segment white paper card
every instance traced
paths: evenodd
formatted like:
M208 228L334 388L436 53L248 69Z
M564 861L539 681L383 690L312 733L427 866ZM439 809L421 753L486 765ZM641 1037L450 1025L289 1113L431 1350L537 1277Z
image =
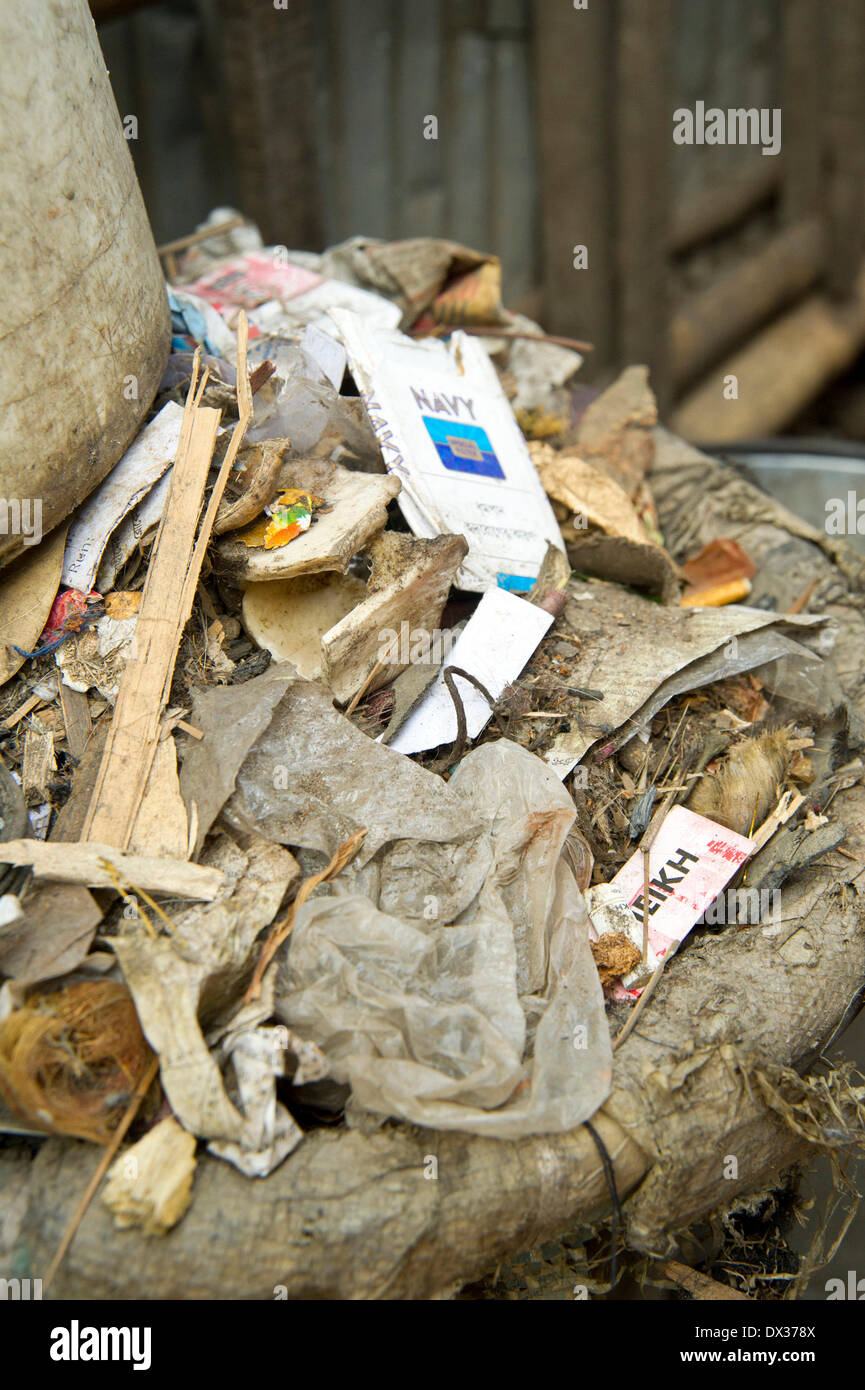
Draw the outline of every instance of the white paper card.
M444 682L443 669L455 666L467 671L478 679L497 700L507 686L519 676L553 621L552 614L502 589L491 589L482 598L474 614L457 640L447 661L429 691L391 740L390 747L407 754L423 751L454 740L457 734L457 718L453 700ZM473 685L457 675L454 679L462 699L469 738L476 738L493 715L489 703Z
M681 942L752 853L751 840L681 806L675 806L666 817L650 850L648 959L623 979L627 989L645 982L676 941ZM643 950L644 865L642 852L638 849L610 882L606 896L611 906L624 905L629 912L626 920L616 913L615 930L628 921L627 934L637 948ZM592 918L598 929L603 911Z

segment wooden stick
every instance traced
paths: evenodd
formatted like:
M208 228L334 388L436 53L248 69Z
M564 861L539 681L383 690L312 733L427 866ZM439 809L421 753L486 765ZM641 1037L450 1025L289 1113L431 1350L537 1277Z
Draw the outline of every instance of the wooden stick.
M191 613L195 593L205 554L228 479L253 413L253 406L247 370L247 351L248 325L245 312L240 309L237 331L237 385L238 421L232 433L231 439L211 493L183 586L181 597L181 610L185 615L183 626ZM173 666L167 674L163 698L163 705L168 703Z
M176 727L183 732L198 741L203 740L205 736L203 732L183 719L178 719Z
M167 705L179 644L191 612L202 564L223 492L253 410L246 366L247 320L242 310L238 322L237 381L239 416L196 537L196 530L221 412L199 405L207 376L198 384L198 353L194 362L169 497L153 549L136 626L136 655L125 668L100 769L81 837L128 848L158 745L162 712Z
M14 710L12 714L5 719L2 726L7 729L11 729L38 706L44 702L41 696L32 693L23 703Z
M799 614L806 606L819 582L816 577L792 604L785 610L786 614L791 615Z
M157 246L157 252L160 257L169 255L219 236L231 230L237 229L245 224L245 218L239 214L217 225L200 229L175 240Z
M374 679L384 667L386 663L378 661L373 667L352 699L344 712L346 717L352 714Z
M782 796L775 809L766 819L751 839L752 848L751 852L752 856L766 844L780 826L786 823L805 801L804 796L796 791L790 790Z
M728 1300L736 1300L753 1301L749 1296L736 1289L721 1283L677 1261L667 1260L660 1267L660 1272L687 1292L695 1299L703 1301Z
M277 950L290 934L297 909L306 901L317 886L337 876L359 850L367 832L364 827L347 839L338 847L329 864L323 871L308 878L301 885L294 900L284 917L273 924L254 971L252 979L244 997L244 1002L249 1003L259 997L264 973Z
M30 839L18 839L3 842L3 863L32 867L36 878L99 887L114 887L119 879L127 888L141 888L169 895L212 902L225 885L225 877L219 869L164 857L157 858L126 853L112 846L93 842L47 842Z
M644 881L643 924L642 943L642 964L646 963L648 958L649 936L649 899L650 877L650 846L646 846L642 851L643 857Z
M114 1158L139 1108L158 1072L159 1058L155 1057L136 1088L127 1109L103 1155L68 1226L45 1277L42 1282L43 1291L48 1287L63 1260L94 1195L103 1177Z
M498 338L537 341L556 345L582 353L594 352L594 344L562 335L555 335L503 329L493 325L481 327L459 325L460 330L470 335L494 339ZM438 327L435 336L444 336L453 331L453 326L443 325Z
M675 953L680 943L674 940L670 945L666 953L659 963L646 986L623 1027L612 1042L614 1052L626 1039L634 1027L641 1013L651 998L659 982L667 962Z
M60 688L60 699L67 739L68 751L73 758L79 761L84 752L92 726L87 695L68 686L61 679Z
M190 395L184 420L187 448L182 434L165 511L151 557L135 633L135 657L128 661L122 674L112 722L81 838L126 847L130 842L159 739L161 713L166 702L165 693L170 686L181 636L189 615L185 605L191 552L220 417L219 410L197 407Z

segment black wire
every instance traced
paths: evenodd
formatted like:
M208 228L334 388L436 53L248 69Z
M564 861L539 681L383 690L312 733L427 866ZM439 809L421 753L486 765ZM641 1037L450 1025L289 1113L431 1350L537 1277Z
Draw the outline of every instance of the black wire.
M617 1273L617 1252L619 1227L624 1224L622 1209L616 1183L614 1167L607 1150L599 1134L589 1121L585 1121L585 1126L595 1142L601 1161L613 1210L611 1225L611 1254L610 1283L611 1289L615 1286Z

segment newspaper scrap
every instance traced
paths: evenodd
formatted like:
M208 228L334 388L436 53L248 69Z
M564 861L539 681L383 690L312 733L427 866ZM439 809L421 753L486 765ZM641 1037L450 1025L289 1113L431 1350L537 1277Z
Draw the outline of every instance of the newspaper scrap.
M96 579L96 588L100 594L111 590L121 568L130 557L147 531L160 521L169 494L173 468L173 464L140 502L126 515L107 541L99 566Z
M139 434L104 482L84 505L71 525L67 536L61 580L62 585L85 592L93 588L100 562L110 535L118 525L173 464L179 442L183 407L170 401Z
M481 682L495 699L499 698L508 684L518 677L554 620L551 614L503 589L495 588L487 591L459 637L432 687L390 741L390 748L408 754L430 749L454 740L457 735L457 716L452 697L444 682L444 670L455 667L468 672ZM490 704L476 687L459 676L455 676L465 713L468 737L476 738L493 715Z
M526 592L536 578L549 541L564 551L560 531L510 406L486 351L476 339L456 330L447 344L439 339L414 340L396 330L382 329L347 312L336 310L331 315L349 354L349 363L387 468L403 479L399 505L414 534L427 539L440 534L464 534L470 550L456 580L457 586L483 594L491 585Z
M683 940L754 851L753 841L681 806L674 807L666 817L649 852L648 957L622 979L626 990L641 989L673 946ZM610 931L624 932L642 955L645 906L643 852L638 848L610 883L589 889L586 896L590 915L600 936Z

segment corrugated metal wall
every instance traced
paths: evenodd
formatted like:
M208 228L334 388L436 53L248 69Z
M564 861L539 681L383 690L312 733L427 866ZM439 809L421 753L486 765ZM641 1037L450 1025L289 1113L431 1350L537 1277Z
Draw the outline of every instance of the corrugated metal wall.
M357 233L377 236L446 235L500 255L509 302L535 309L540 277L540 221L532 0L292 0L308 7L311 121L316 170L303 195L318 202L306 225L317 227L324 245ZM140 136L131 145L158 240L183 235L215 205L238 198L238 182L229 108L255 104L262 75L250 66L245 94L239 85L244 51L242 24L267 23L266 53L296 39L296 19L245 0L169 0L99 26L121 112L138 115ZM674 83L669 112L699 99L722 106L774 106L778 100L780 0L676 0ZM677 150L672 169L674 199L680 204L698 195L708 184L762 160L757 149L722 147ZM261 120L270 128L271 151L277 152L293 140L293 85L286 82ZM255 174L273 221L289 222L294 189L273 186L266 197L267 161ZM235 80L227 82L223 49L228 29ZM428 116L438 120L438 139L424 138ZM270 167L274 185L285 179L274 152ZM289 232L273 226L266 233L276 240L288 240Z
M536 233L537 191L530 48L531 0L367 0L361 7L352 0L331 0L315 10L317 50L318 146L325 242L333 242L356 233L381 236L447 235L471 245L493 249L502 257L509 296L515 301L537 285ZM437 138L430 138L430 115L438 122Z

